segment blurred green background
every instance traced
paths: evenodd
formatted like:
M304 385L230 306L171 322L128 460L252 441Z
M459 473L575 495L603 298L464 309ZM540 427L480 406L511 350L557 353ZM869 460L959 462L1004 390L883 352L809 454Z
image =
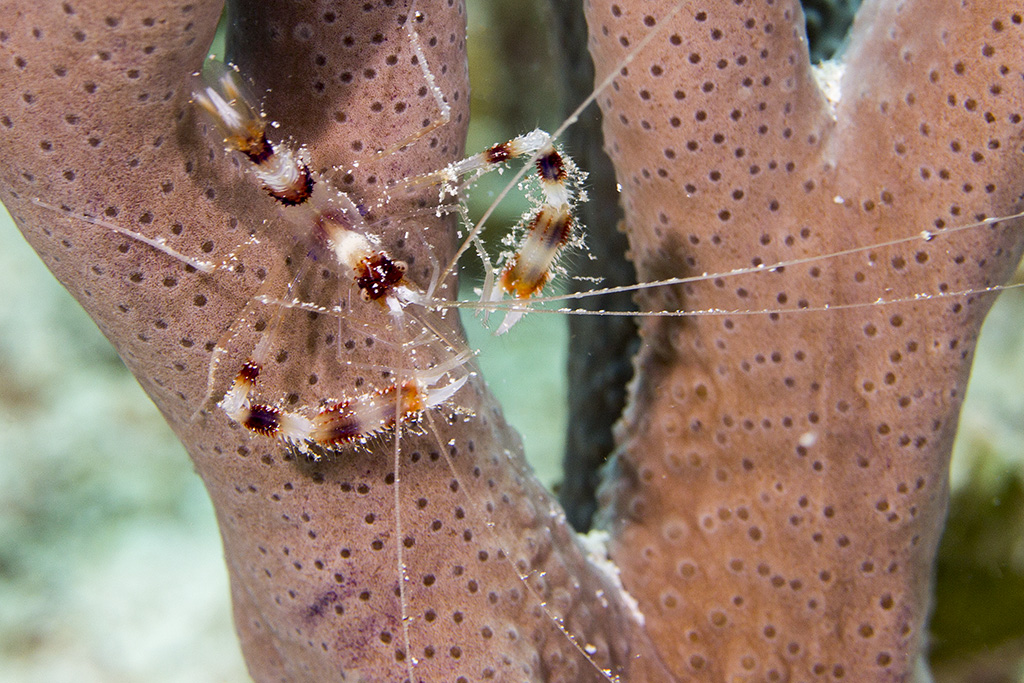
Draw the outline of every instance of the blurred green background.
M178 682L229 683L248 680L234 637L220 543L209 502L180 445L92 323L47 272L4 214L0 220L0 367L0 645L0 683ZM1024 683L1024 346L1024 290L1003 292L985 326L963 415L953 468L951 521L941 549L933 643L936 678L939 682ZM555 128L561 114L543 2L469 1L473 123L468 148L470 153L535 127ZM531 315L504 338L492 338L471 319L466 322L486 376L524 437L530 459L547 484L557 483L564 432L565 319L552 315ZM507 179L492 173L471 195L471 212L478 216ZM512 201L491 220L491 226L514 225L525 205ZM827 5L813 19L820 25L829 21ZM834 5L849 14L849 2Z

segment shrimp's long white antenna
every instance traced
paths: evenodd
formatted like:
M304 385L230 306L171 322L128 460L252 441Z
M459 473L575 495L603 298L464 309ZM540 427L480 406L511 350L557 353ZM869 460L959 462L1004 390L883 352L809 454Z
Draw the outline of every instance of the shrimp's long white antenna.
M880 298L870 301L788 308L761 309L707 309L656 311L613 311L576 308L548 308L530 309L532 313L589 316L624 317L645 318L750 316L780 314L798 314L831 311L839 311L916 302L925 302L993 293L1024 288L1024 283L1013 283L1004 285L997 285L953 291L937 292L919 292L901 297L889 299ZM505 302L495 308L514 308L517 302Z
M82 214L75 214L73 217L88 223L111 230L111 231L147 245L166 254L172 258L192 267L201 272L210 273L216 270L220 264L210 261L199 260L188 256L170 247L163 237L150 238L142 234L117 225L111 222ZM34 197L31 202L36 205L62 215L67 215L70 213L61 207L50 204Z
M823 254L734 269L726 272L704 273L698 275L672 278L642 283L597 289L560 295L532 297L529 301L530 305L578 300L599 296L687 284L763 272L770 272L788 267L803 265L914 242L921 240L927 242L963 231L1024 217L1024 211L1011 215L987 218L983 220L937 231L925 230L910 236L850 248ZM521 308L527 302L521 301L466 301L462 302L434 302L436 308L481 308L489 311ZM634 316L667 315L673 313L684 315L683 311L671 312L585 311L578 309L531 309L530 312L552 312L573 313L581 315L611 315ZM824 306L833 309L856 306L854 304ZM815 309L802 308L798 309L778 309L782 311L795 310L806 311ZM1003 288L1011 288L1019 285L1009 285ZM771 310L762 312L777 312Z

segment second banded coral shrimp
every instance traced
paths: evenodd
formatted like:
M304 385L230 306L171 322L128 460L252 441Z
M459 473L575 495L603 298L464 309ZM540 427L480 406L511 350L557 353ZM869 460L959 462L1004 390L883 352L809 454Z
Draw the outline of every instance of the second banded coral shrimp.
M552 135L538 129L492 147L478 154L451 164L444 169L401 182L401 186L412 187L429 183L440 184L440 202L448 196L456 197L483 174L496 169L503 170L503 165L510 160L526 157L529 163L520 171L502 194L506 193L524 173L529 175L528 189L536 188L537 197L532 199L533 206L522 218L521 227L507 234L501 241L507 248L499 257L497 270L493 265L479 237L479 231L490 214L490 209L470 231L462 247L445 270L453 271L466 246L472 244L480 258L485 276L480 291L482 310L490 303L500 301L506 293L516 300L523 301L538 294L559 270L558 260L566 248L581 248L584 243L574 215L575 204L586 201L586 194L580 190L586 176L571 159L557 149ZM514 308L508 311L494 334L503 335L521 318L522 312ZM460 211L465 221L470 223L466 212Z

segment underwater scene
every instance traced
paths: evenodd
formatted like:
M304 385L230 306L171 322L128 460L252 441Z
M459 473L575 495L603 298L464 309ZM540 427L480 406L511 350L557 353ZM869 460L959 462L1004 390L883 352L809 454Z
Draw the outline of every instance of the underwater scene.
M177 436L89 316L48 271L5 211L0 221L0 401L0 683L176 681L231 683L250 680L232 614L232 593L217 516L204 483ZM483 380L501 404L499 412L521 436L529 467L556 498L569 503L569 522L579 530L616 527L620 520L607 511L616 492L595 489L597 465L572 461L563 469L567 441L577 445L581 428L610 443L613 431L621 444L649 427L635 410L616 428L608 417L579 418L580 402L604 403L604 374L617 376L620 395L634 368L625 356L615 372L578 358L611 341L571 326L568 312L509 313L527 305L513 295L487 293L529 248L519 246L546 195L534 185L531 160L523 177L508 187L521 162L494 173L482 161L444 204L444 183L435 218L458 217L464 237L487 211L482 255L466 240L467 252L458 260L459 300L474 302L458 311L469 341L449 344L450 316L438 324L428 313L412 314L412 343L386 332L364 334L379 346L417 344L425 332L442 328L443 350L435 340L423 344L429 363L390 367L382 375L421 377L428 406L408 420L400 416L394 458L404 458L401 430L409 431L415 465L420 452L452 450L452 490L467 489L469 515L491 505L473 499L469 469L459 476L455 440L437 436L447 424L492 415L463 394ZM1024 440L1024 270L1018 269L994 301L978 340L948 476L950 495L946 522L935 560L934 598L922 645L936 683L1024 683ZM592 88L592 81L566 86L568 68L558 49L570 46L575 14L560 14L543 1L520 2L467 0L471 121L464 155L476 154L539 128L554 132ZM562 680L632 680L618 662L615 646L573 630L538 569L524 571L507 561L505 591L521 591L540 605L548 639L570 641L578 679L563 675ZM421 575L418 554L407 555L391 599L402 607L374 628L374 645L394 652L394 670L402 674L436 658L431 644L406 661L405 650L416 650L417 626L434 620L418 593L405 594L405 573ZM591 275L590 265L605 257L585 236L546 266L539 298L617 285L616 275ZM574 147L573 126L555 147L583 172L567 183L574 223L587 232L589 220L604 221L613 233L618 219L587 214L598 201L615 203L618 193L601 189L610 180L588 166L591 152ZM843 48L856 2L804 2L812 60L826 60ZM517 558L496 521L486 521L473 528L481 556ZM555 680L565 654L531 661L530 673L490 672L497 680ZM695 680L724 680L717 664L687 650L683 662ZM360 434L360 459L377 448L390 459L394 420L379 433ZM302 624L309 624L324 611L342 614L339 587L310 602ZM755 680L787 680L765 664L737 656L737 664ZM418 36L402 47L443 78L437 61L423 57L436 47ZM264 302L282 306L288 315L327 312L306 302L294 304L262 294ZM709 276L729 280L731 270L759 271L744 253ZM745 313L770 315L786 309L783 298L760 305L755 293ZM0 55L21 59L3 46L14 22L7 10L0 10ZM813 670L817 681L843 678L843 667L833 664ZM674 277L655 257L647 255L652 280ZM659 304L666 315L690 306L681 295ZM665 13L701 14L692 3L666 3ZM288 395L274 406L293 406L295 416L313 409ZM835 246L806 260L826 271ZM668 613L683 596L659 593L659 609ZM320 445L302 427L296 433L320 459ZM565 515L545 502L535 502L540 517ZM880 308L905 296L905 292L864 302ZM654 296L642 290L625 294L650 307ZM972 284L972 293L990 297L994 283ZM225 56L223 25L210 53ZM880 666L899 656L867 649ZM465 653L448 650L445 661L465 659L474 649L464 645ZM1019 78L1010 96L1024 108L1024 95ZM221 396L239 386L225 375L218 390ZM415 0L411 16L433 9L423 0ZM640 51L644 43L622 39L620 49ZM673 334L639 321L650 336ZM594 565L607 560L600 548L587 556ZM319 3L317 13L333 17L332 3ZM378 513L378 527L392 522L391 512ZM345 660L351 670L373 680L356 662ZM35 204L62 203L63 198L42 196ZM823 292L822 318L834 303ZM591 532L588 543L600 546L607 540ZM430 370L439 366L444 370L435 386ZM547 308L570 307L574 302L555 300ZM980 232L996 216L973 222ZM65 216L87 211L60 205ZM812 448L814 439L805 434L799 447ZM624 476L643 481L643 467ZM236 182L252 182L246 171L238 171ZM415 469L400 478L403 484L415 481ZM620 57L616 71L635 68ZM409 211L414 220L428 213L420 208ZM602 297L594 308L617 306ZM406 540L407 551L415 554L420 546ZM709 304L706 319L721 317ZM429 296L437 283L420 284ZM860 634L845 638L867 640L863 623ZM803 257L784 268L803 268ZM509 196L494 207L495 198L509 190ZM408 259L410 275L421 264ZM494 334L504 319L509 330ZM416 680L434 680L428 670ZM126 230L116 237L133 243ZM351 393L352 401L372 392ZM629 508L639 520L645 511ZM920 677L926 669L909 665ZM1022 221L1007 221L1021 231ZM243 402L258 405L248 393ZM791 335L802 337L795 323Z

